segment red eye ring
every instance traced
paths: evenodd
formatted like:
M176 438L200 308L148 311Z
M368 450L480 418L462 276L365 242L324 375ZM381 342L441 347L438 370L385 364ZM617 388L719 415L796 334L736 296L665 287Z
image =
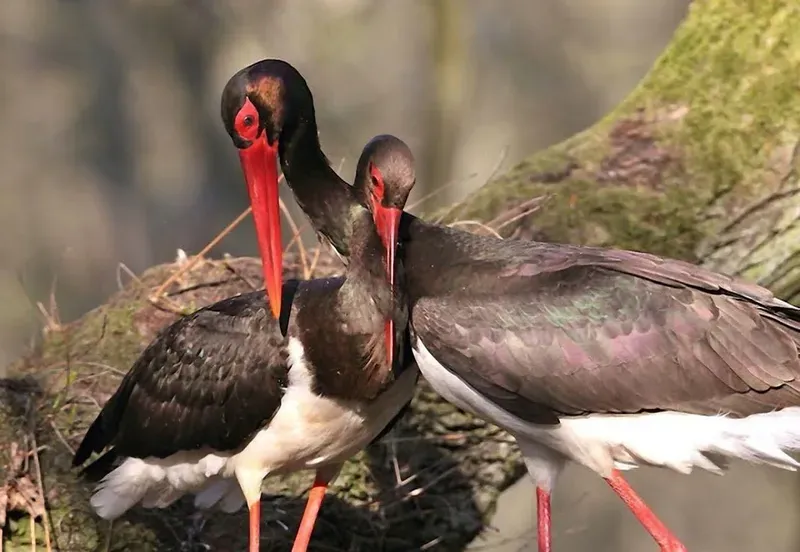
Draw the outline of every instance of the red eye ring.
M253 117L250 115L248 115L243 118L243 125L248 128L252 127L255 121Z

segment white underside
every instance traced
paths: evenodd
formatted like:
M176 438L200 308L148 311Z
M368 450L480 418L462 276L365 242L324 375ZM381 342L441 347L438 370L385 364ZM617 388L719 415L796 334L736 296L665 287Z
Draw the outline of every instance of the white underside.
M241 450L227 454L210 451L182 452L163 459L151 458L128 458L102 480L91 499L91 504L99 516L106 519L117 518L137 503L147 507L167 507L186 493L195 493L195 506L202 508L217 507L227 512L233 512L260 497L262 479L268 475L307 469L329 468L335 472L341 464L372 441L412 396L416 381L416 367L408 367L392 387L366 408L353 403L324 398L312 392L313 376L305 362L302 346L296 338L289 338L289 383L279 409L267 427L262 430Z
M756 463L764 463L791 470L798 468L800 464L784 451L800 450L800 408L796 407L741 418L695 415L669 411L656 413L628 415L595 415L580 417L562 417L558 426L550 427L525 422L489 401L438 362L421 341L417 340L413 351L420 371L436 392L456 406L494 423L514 436L523 454L529 472L539 486L550 489L567 460L572 460L593 470L602 476L608 476L613 469L628 469L643 465L665 467L688 475L696 466L719 474L726 468L726 459L737 458Z

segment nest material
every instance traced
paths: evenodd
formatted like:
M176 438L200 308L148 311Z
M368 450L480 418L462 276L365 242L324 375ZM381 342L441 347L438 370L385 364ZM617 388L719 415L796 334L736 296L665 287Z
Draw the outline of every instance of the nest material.
M45 521L50 520L53 550L219 550L244 549L247 536L247 515L195 511L189 498L164 511L137 508L113 524L98 519L87 506L91 485L78 479L70 466L72 452L90 423L142 349L162 328L182 314L232 295L262 286L260 262L252 258L202 260L169 285L166 298L150 301L153 291L186 261L153 267L131 281L107 302L76 321L46 332L40 348L10 366L12 378L3 382L0 421L3 442L16 443L16 451L0 472L1 498L9 496L4 534L6 551L29 550L32 536L38 545L45 546ZM501 490L515 481L523 473L517 452L509 437L493 426L465 414L443 401L421 380L411 411L391 434L347 463L323 506L311 546L311 550L404 551L417 549L460 550L480 531ZM285 477L267 478L262 506L262 550L288 550L304 506L304 493L310 486L313 474L303 473ZM343 268L336 258L326 252L315 254L314 277L338 274ZM29 454L32 443L38 443L43 483L40 493L36 471L19 458ZM298 256L287 251L285 277L304 276ZM25 503L19 489L31 495Z

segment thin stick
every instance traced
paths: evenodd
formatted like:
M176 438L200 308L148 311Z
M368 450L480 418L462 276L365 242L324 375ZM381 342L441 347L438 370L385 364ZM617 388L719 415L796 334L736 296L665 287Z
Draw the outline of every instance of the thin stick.
M43 485L43 481L39 458L38 448L35 435L32 432L31 436L33 447L33 457L38 489L42 502L43 511L42 515L43 521L46 552L52 552L51 540L50 539L51 531L50 522ZM31 539L35 542L35 539Z
M322 247L321 245L316 248L315 252L309 271L308 275L305 276L305 279L310 279L314 273L321 254Z
M117 269L117 281L118 287L121 291L124 287L121 276L121 272L125 272L129 277L139 285L143 285L143 283L139 277L123 262L119 262Z
M503 227L517 220L522 217L535 211L540 208L543 203L551 197L548 195L541 195L525 201L511 208L504 211L486 223L488 225L498 230Z
M421 204L425 201L437 195L447 189L455 185L464 183L478 176L478 173L472 173L463 179L453 179L441 186L413 202L404 209L410 211Z
M500 156L489 175L486 181L487 182L494 178L505 160L508 151L508 147L506 147L501 150ZM455 202L438 218L436 222L440 222L449 215L460 209L463 205L464 202Z
M207 253L240 224L252 211L252 206L248 206L248 208L243 212L227 226L214 238L195 256L169 277L156 291L150 298L151 302L156 303L164 293L167 287L183 274L195 266L203 256ZM286 179L282 173L278 181L278 185Z
M58 329L58 325L47 310L43 303L37 300L36 306L42 315L44 319L45 326L45 330L50 331L55 331Z
M293 236L297 237L300 235L300 231L295 223L291 214L282 199L279 199L279 204L280 208L287 220L293 232ZM308 274L308 263L307 254L302 239L297 239L297 245L304 274Z
M51 284L50 292L49 297L49 312L59 328L61 327L60 315L58 305L56 299L57 275L58 274L54 274Z
M253 207L249 207L236 218L227 226L214 238L195 256L175 272L151 295L150 300L154 302L160 300L168 286L170 285L182 275L195 266L203 257L207 253L215 246L237 226L251 213Z
M294 234L291 239L287 244L285 248L288 251L295 243L297 241L301 239L301 233L309 226L309 222L305 222L305 223L299 226L298 233Z
M460 221L456 221L448 225L452 227L461 226L475 226L480 228L484 230L490 234L502 239L502 237L497 231L483 223L479 221L471 220L464 220Z
M508 154L509 148L508 146L504 146L501 150L499 157L497 160L486 181L488 182L494 179L498 173Z
M75 451L68 443L60 431L52 420L49 423L55 434L59 440L65 447L69 451L71 456L74 456Z
M253 290L259 289L257 285L251 281L245 275L241 273L231 264L230 260L226 258L222 261L226 268L238 278L241 280Z

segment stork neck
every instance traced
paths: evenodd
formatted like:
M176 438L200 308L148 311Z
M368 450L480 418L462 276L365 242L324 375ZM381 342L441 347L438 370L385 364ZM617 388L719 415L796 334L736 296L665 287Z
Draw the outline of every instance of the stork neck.
M348 301L353 301L357 304L375 304L383 317L389 316L394 307L393 295L396 297L403 292L403 286L395 282L394 291L387 275L385 261L387 252L376 230L370 212L359 207L355 207L351 212L352 228L352 234L350 260L347 271L347 277L344 286ZM396 272L402 273L402 269L398 270L396 265ZM396 279L401 279L397 274Z
M314 229L328 240L344 258L349 257L352 229L348 223L351 209L357 202L350 186L340 178L331 167L320 146L316 124L313 119L301 120L295 129L291 132L288 141L280 143L280 153L281 165L287 184L291 188L300 207L309 218Z

